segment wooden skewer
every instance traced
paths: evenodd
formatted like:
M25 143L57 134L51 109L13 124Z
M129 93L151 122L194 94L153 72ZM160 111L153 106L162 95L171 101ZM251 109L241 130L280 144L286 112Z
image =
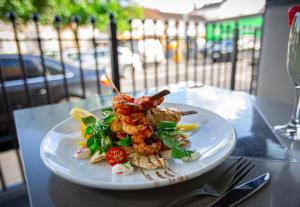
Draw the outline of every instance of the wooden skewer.
M113 91L117 94L120 94L120 92L116 87L109 77L108 77L106 73L105 74L105 75L109 82L111 86Z
M183 116L188 115L197 114L198 112L194 110L183 111L179 111L175 108L165 108L166 109L172 112L177 113L178 113ZM160 108L163 109L164 109L164 108Z
M181 115L185 116L183 115L189 115L196 114L199 112L192 110L188 110L190 111L181 111L181 113L180 111Z

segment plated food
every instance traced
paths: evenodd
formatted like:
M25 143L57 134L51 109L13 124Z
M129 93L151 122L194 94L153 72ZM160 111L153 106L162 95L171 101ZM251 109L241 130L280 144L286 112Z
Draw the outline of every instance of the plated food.
M191 115L198 112L192 110L186 111L182 111L177 108L164 108L160 106L164 100L164 96L170 94L169 90L164 90L151 96L145 96L134 98L126 94L118 93L112 98L112 107L102 109L102 117L97 117L91 113L78 108L73 108L70 113L72 117L80 122L81 138L78 145L79 146L74 156L79 159L89 159L90 164L96 164L100 162L105 162L112 166L112 173L119 175L128 175L134 172L134 168L153 169L167 168L169 159L180 159L184 161L191 161L199 158L201 154L190 148L191 142L188 138L189 132L198 129L198 123L180 124L181 117L185 115Z
M187 150L198 152L202 155L196 161L186 162L181 159L171 158L167 160L168 168L157 167L156 169L146 170L141 167L135 167L131 161L131 166L134 172L128 176L120 176L120 174L113 174L112 171L116 173L120 170L107 163L105 157L98 157L98 150L93 154L94 158L95 164L91 164L90 150L79 146L78 142L83 141L79 144L83 145L87 143L87 138L82 138L85 131L85 127L81 127L83 135L79 129L79 125L83 125L80 117L87 116L95 114L96 120L100 120L104 118L99 112L106 111L108 108L100 107L87 111L74 109L74 115L76 120L72 117L65 119L53 126L43 138L40 149L40 155L43 162L48 169L56 175L61 177L71 182L90 187L105 189L119 190L155 188L163 186L171 185L191 179L201 175L212 169L224 161L231 153L234 148L236 141L236 137L233 129L230 124L223 118L212 112L199 107L197 107L183 104L164 102L160 106L173 110L175 107L181 111L197 111L197 114L184 116L180 115L180 121L176 126L181 128L181 123L189 125L183 125L182 131L190 136L181 140L187 140L191 146ZM73 158L74 153L80 148L85 151L88 158L82 159ZM126 162L122 164L115 164L120 168L127 168ZM195 126L193 123L197 123L200 128L192 130ZM53 118L48 118L54 125ZM124 174L131 172L125 169ZM163 150L161 149L158 154L160 155ZM148 156L144 161L148 162ZM193 152L190 157L193 157ZM80 155L84 156L84 153ZM96 160L101 159L101 161Z

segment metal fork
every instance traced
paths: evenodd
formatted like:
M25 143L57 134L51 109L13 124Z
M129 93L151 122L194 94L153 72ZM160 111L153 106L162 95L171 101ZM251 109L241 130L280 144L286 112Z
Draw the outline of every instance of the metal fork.
M197 197L197 198L206 197L217 197L230 190L237 184L254 168L255 164L254 164L250 161L249 160L242 157L233 163L226 169L215 179L210 183L206 184L202 187L195 190L183 196L178 199L174 200L163 205L165 207L171 207L176 206L190 199Z

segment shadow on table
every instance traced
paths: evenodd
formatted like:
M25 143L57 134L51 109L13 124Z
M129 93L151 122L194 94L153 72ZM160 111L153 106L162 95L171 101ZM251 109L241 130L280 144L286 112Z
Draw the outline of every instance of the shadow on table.
M204 184L209 182L211 179L216 177L226 166L230 162L228 160L213 170L201 176L179 184L159 188L140 190L103 190L86 187L70 182L55 175L51 174L48 181L49 195L52 201L55 206L70 206L75 207L80 206L107 206L111 207L118 206L126 207L139 206L147 207L154 206L159 206L163 207L165 203L181 196L188 192L200 187ZM189 206L195 206L195 204L203 206L210 206L207 204L212 202L212 198L197 200L196 198L193 202L189 202Z

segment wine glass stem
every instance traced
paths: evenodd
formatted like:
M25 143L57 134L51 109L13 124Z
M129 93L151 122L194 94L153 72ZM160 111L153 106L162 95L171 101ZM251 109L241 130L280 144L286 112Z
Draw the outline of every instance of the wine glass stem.
M292 119L291 121L295 124L298 124L299 122L300 107L299 103L300 93L300 87L296 87L295 90L296 88L295 94L296 92L295 97L294 108L293 112Z

